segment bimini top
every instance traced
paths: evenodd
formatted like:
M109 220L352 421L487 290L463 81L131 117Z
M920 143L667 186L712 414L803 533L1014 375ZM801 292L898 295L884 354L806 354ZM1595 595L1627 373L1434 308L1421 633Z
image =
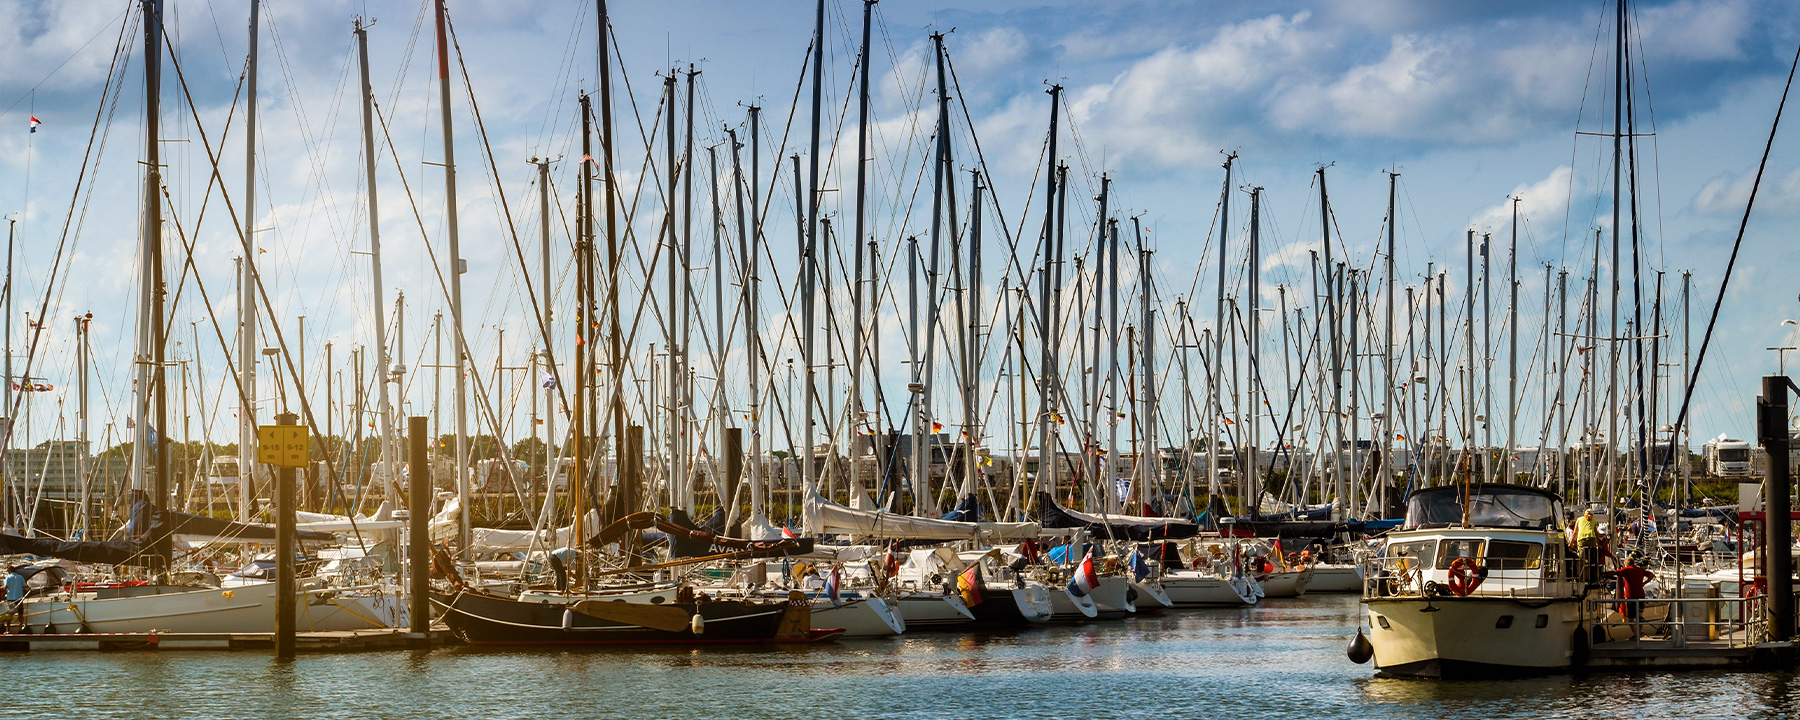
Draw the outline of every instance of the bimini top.
M1471 527L1544 530L1563 528L1562 500L1552 492L1526 486L1489 484L1474 484L1469 491L1469 518ZM1460 484L1416 490L1408 499L1404 529L1461 526L1463 519L1463 488Z

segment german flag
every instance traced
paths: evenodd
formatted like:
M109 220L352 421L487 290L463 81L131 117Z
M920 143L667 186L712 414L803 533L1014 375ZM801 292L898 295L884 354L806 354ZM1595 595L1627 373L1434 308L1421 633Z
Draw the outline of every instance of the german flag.
M972 564L958 576L957 583L960 594L966 606L972 608L983 602L982 587L979 564Z

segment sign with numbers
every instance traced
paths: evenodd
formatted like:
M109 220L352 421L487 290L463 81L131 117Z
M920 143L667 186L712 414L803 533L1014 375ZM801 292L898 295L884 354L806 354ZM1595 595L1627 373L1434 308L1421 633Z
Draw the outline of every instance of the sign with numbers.
M305 468L309 460L309 438L308 429L304 426L276 425L266 425L258 427L258 459L262 462L280 467L293 468Z

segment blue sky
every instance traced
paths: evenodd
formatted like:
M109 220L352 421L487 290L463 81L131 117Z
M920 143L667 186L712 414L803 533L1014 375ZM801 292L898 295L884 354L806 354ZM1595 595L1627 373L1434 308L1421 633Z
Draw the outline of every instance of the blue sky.
M928 195L913 192L931 122L930 32L943 31L958 76L957 163L970 169L978 140L1002 215L1032 253L1043 191L1036 179L1051 81L1066 86L1064 158L1072 164L1071 228L1092 222L1099 174L1114 178L1114 207L1150 228L1161 308L1190 296L1210 326L1221 150L1239 153L1237 184L1265 187L1264 304L1273 304L1275 283L1310 283L1303 261L1319 236L1314 169L1327 163L1340 252L1368 268L1382 233L1389 170L1399 171L1398 284L1419 285L1427 262L1450 268L1452 303L1461 301L1464 230L1509 235L1508 195L1521 195L1521 356L1540 342L1543 263L1587 274L1593 229L1610 226L1610 140L1576 133L1611 131L1611 5L1600 0L1483 5L1385 0L1353 3L987 2L976 8L892 1L876 6L872 229L890 260L898 237L927 230ZM403 354L408 365L430 364L430 315L443 306L423 245L443 242L441 160L430 32L416 36L426 3L268 2L263 42L258 247L279 320L292 336L304 314L310 372L317 378L328 341L341 364L350 346L371 342L356 96L351 17L371 16L372 76L406 180L385 157L380 184L388 301L407 293ZM128 1L0 2L0 129L0 210L20 213L19 301L36 308L50 287L53 325L35 371L60 389L33 402L32 443L72 423L70 316L93 311L97 381L111 404L95 421L121 423L128 403L142 132L141 63L130 61L90 193L74 186ZM1636 3L1639 73L1640 174L1646 269L1664 271L1672 303L1681 271L1693 271L1696 348L1800 32L1792 6L1767 0ZM573 213L575 93L596 86L592 3L482 0L449 4L499 175L495 186L459 79L455 104L468 331L477 367L520 366L532 332L498 193L503 190L531 269L537 268L533 157L552 156L559 212ZM698 67L700 149L718 142L726 125L744 131L744 103L765 107L765 187L796 89L812 25L811 2L693 2L617 3L613 20L637 112L649 124L668 67ZM1800 208L1800 144L1784 133L1777 142L1697 400L1694 437L1750 433L1755 378L1776 368L1770 346L1795 345L1796 250L1785 229ZM243 65L246 2L170 0L171 35L234 205L242 198L242 133L220 139ZM207 153L170 70L163 107L172 209L196 244L194 263L229 338L237 241L216 192L207 201ZM222 362L206 311L186 296L173 322L207 413L223 407L211 436L228 439L234 397L221 391ZM829 0L825 92L835 125L851 91L861 3ZM770 252L785 284L793 274L791 187L784 170L771 192ZM855 104L827 171L825 209L848 226ZM628 184L636 182L645 151L630 104L621 96L621 155ZM46 277L74 197L71 274ZM1247 195L1235 194L1230 262L1241 266ZM417 373L405 390L413 412L429 411L431 380ZM649 185L637 229L654 238L662 205ZM521 406L525 373L513 370L495 407ZM785 152L804 151L805 100ZM907 371L895 362L882 371L893 396ZM1520 411L1529 419L1542 414L1532 385ZM996 355L982 374L990 391L1002 367ZM990 240L988 268L999 268L1004 245ZM696 359L696 374L711 378L713 361ZM30 114L45 122L37 135L24 131ZM883 319L897 320L904 308L888 301ZM984 279L996 296L1003 281L996 270ZM901 336L881 323L891 352ZM20 307L14 344L26 336ZM559 277L561 302L574 281ZM728 356L728 382L742 376Z

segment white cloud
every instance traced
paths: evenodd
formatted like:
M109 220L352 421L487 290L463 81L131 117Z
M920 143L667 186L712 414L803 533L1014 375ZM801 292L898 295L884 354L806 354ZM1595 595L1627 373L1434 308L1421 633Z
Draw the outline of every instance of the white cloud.
M1520 200L1518 210L1522 215L1537 218L1539 223L1561 217L1574 190L1571 186L1573 174L1570 166L1564 165L1554 169L1543 179L1534 183L1520 184L1507 194L1508 199L1471 215L1469 226L1477 229L1497 230L1507 226L1511 221L1513 210L1513 197Z

